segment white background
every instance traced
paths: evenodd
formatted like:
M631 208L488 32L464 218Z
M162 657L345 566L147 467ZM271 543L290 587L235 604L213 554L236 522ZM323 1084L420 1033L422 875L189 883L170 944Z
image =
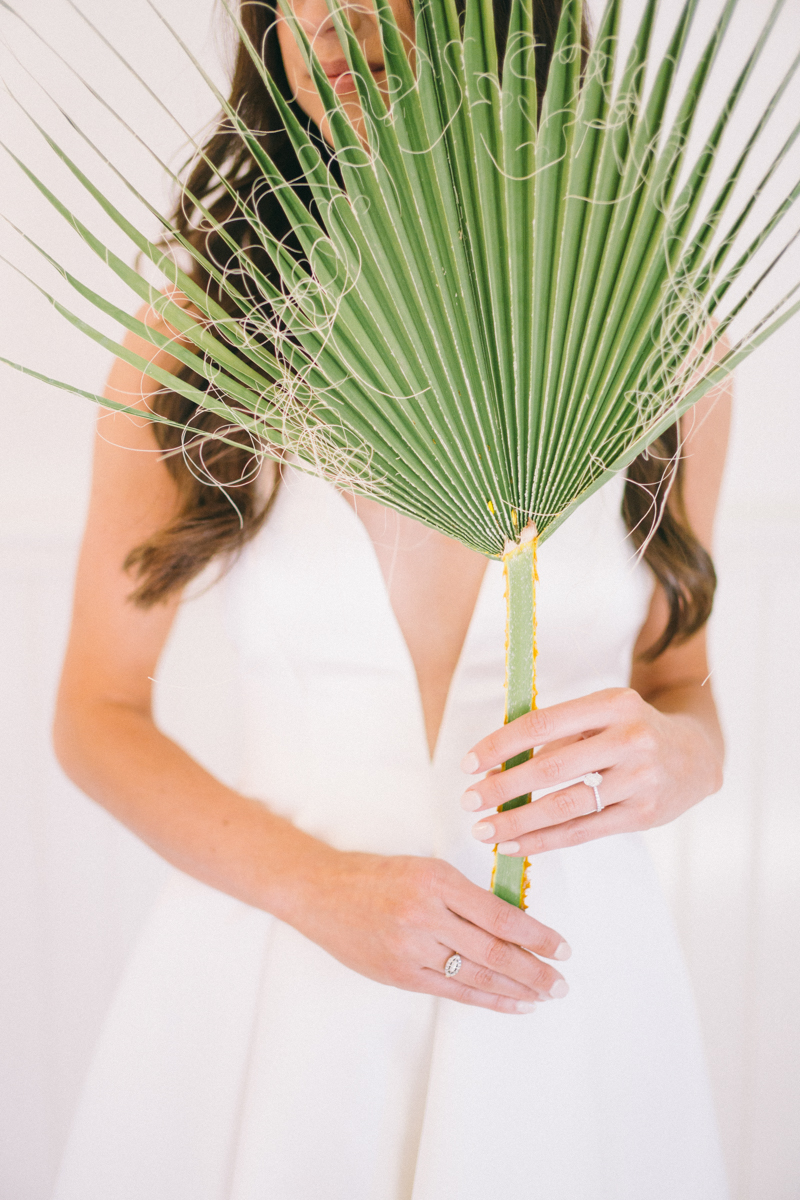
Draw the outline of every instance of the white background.
M800 321L786 328L740 370L732 448L718 528L716 556L721 582L712 631L712 679L729 741L728 780L722 793L650 840L676 913L698 996L736 1200L795 1200L800 1192L800 1017L800 787L798 783L800 523ZM0 367L0 1142L0 1200L45 1200L99 1026L132 942L168 868L64 779L50 753L48 731L89 477L93 415L92 405ZM187 603L159 672L159 711L166 728L222 777L233 777L236 759L236 705L216 592ZM2 74L83 165L93 160L11 55L19 56L153 201L163 206L169 193L160 169L102 114L64 70L4 13L0 21ZM69 328L38 295L0 262L0 353L92 391L101 390L110 355ZM126 54L191 133L199 132L216 111L213 98L142 0L124 6L85 0L84 8ZM184 137L97 44L62 0L21 0L25 14L174 167L183 160ZM124 308L134 303L8 161L0 165L0 210ZM85 216L93 210L8 97L0 95L1 137ZM230 52L208 0L160 0L160 7L219 81ZM750 133L754 116L800 43L800 2L788 0L777 36L739 113L737 129ZM716 106L767 8L763 0L742 0L710 99ZM7 229L0 231L0 252L65 298L35 254ZM113 178L93 166L97 183L152 233L157 228ZM765 142L776 150L800 107L796 88ZM719 12L718 0L700 0L698 34ZM796 251L783 276L800 278L800 259ZM109 243L128 259L128 246L112 230ZM783 183L800 176L797 150ZM666 22L678 12L675 0L663 0ZM641 8L641 0L628 0L627 25ZM111 227L102 218L92 226L105 236Z

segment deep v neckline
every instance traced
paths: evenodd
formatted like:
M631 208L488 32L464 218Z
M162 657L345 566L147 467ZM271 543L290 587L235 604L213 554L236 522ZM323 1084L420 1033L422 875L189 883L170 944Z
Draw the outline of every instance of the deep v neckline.
M454 667L447 685L446 696L432 751L429 746L425 716L425 709L419 677L409 645L391 598L389 587L383 571L373 537L354 506L338 488L324 480L319 481L334 494L337 504L344 507L355 534L363 546L370 565L370 571L387 614L387 619L393 627L395 641L401 653L415 696L424 756L431 768L435 766L444 731L476 625L478 616L484 603L490 571L490 560L487 559L475 600Z

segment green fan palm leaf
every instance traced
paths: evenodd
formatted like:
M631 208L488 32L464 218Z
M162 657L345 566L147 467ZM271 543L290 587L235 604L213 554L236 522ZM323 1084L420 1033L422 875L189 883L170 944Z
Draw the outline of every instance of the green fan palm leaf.
M27 238L78 296L206 380L207 391L136 355L45 293L68 321L160 384L223 418L219 438L249 437L257 454L296 464L380 501L506 563L509 609L507 716L511 720L535 705L535 554L537 545L800 309L794 288L729 349L721 339L795 241L771 253L765 248L800 199L798 183L741 248L741 235L800 135L797 123L727 228L728 210L767 127L800 66L800 54L785 73L709 203L706 192L739 103L775 28L784 0L774 3L695 160L686 163L695 120L736 8L736 0L721 0L718 19L680 96L674 92L700 0L685 0L662 60L646 81L658 0L646 0L627 60L617 63L622 0L607 0L591 50L582 46L582 0L563 0L544 96L536 85L537 44L530 0L512 0L504 58L499 61L492 1L414 0L415 48L410 56L387 0L375 0L388 80L379 88L339 0L329 5L357 90L364 126L353 125L287 3L280 0L324 105L332 146L331 163L268 72L229 4L224 4L282 119L316 208L313 214L236 111L205 76L303 249L302 262L264 225L255 198L242 198L222 173L219 178L275 272L269 277L196 196L187 197L231 254L244 288L161 218L163 231L191 254L227 302L218 304L159 245L142 234L39 124L34 126L104 214L165 277L165 291L145 282L17 158L28 179L111 271L176 331L174 340L106 300ZM514 904L523 902L524 861L498 857L494 889ZM756 268L760 273L731 304L732 290ZM127 179L133 197L155 211Z

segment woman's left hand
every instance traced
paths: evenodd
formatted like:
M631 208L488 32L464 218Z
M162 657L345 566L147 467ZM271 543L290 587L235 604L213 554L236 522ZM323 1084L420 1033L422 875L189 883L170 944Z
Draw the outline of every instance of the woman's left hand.
M524 715L481 740L463 760L462 769L467 773L490 772L484 780L474 783L461 799L463 809L472 812L493 809L509 800L545 788L558 788L534 802L480 820L472 829L477 840L498 844L499 853L510 856L529 856L616 833L638 831L669 822L722 786L721 754L701 720L686 712L660 712L631 688L610 689ZM604 810L597 812L593 788L579 780L594 771L603 775L599 791ZM500 764L530 748L538 751L530 760L505 771L499 770Z

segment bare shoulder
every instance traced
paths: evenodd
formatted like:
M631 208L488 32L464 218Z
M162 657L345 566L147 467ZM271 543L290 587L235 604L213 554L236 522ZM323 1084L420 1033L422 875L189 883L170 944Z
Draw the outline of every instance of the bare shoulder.
M702 544L710 550L713 534L713 529L728 448L733 400L733 378L729 378L705 395L681 420L681 429L684 463L683 495L687 513L692 527ZM715 350L715 359L720 359L729 349L727 339L722 339Z
M103 395L117 403L135 407L143 413L141 419L109 409L102 411L98 426L98 437L134 449L149 449L155 447L151 424L145 415L151 408L151 398L163 386L144 371L120 358L113 362ZM129 331L123 340L124 346L150 365L172 373L178 370L180 362L170 350ZM180 334L151 306L143 306L135 315L140 322L178 345L181 341ZM191 304L181 293L173 293L170 298L186 310L193 312Z
M141 417L104 408L100 411L97 422L91 498L85 540L112 538L124 557L128 551L175 515L177 491L163 460L148 416L154 396L162 385L125 360L115 359L103 394L110 400L139 410ZM172 373L180 363L167 351L129 332L124 344L146 361ZM172 332L151 308L145 308L137 314L142 322L168 334Z

